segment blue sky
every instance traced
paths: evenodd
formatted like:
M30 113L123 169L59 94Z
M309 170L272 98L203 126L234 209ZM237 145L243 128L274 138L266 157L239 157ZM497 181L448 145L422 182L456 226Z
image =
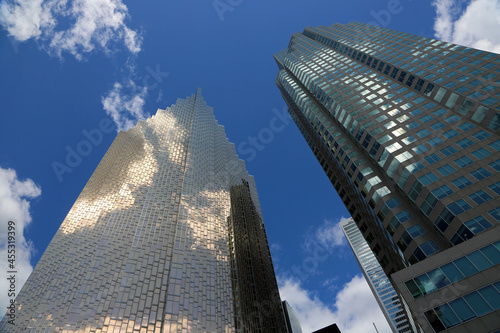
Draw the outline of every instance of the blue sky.
M218 121L225 126L227 137L239 147L240 157L246 160L248 169L255 177L274 262L281 291L300 315L305 333L336 321L343 332L374 332L373 321L381 333L389 331L369 292L352 254L336 223L348 213L296 127L286 115L285 105L275 84L277 70L272 55L286 47L293 32L302 32L305 27L362 21L428 37L434 37L500 52L499 23L494 20L500 11L499 0L481 0L463 1L439 0L435 2L403 0L375 1L280 0L272 1L225 0L150 0L146 2L114 0L9 0L0 2L0 178L0 250L5 251L5 224L9 218L18 222L20 280L26 279L116 135L116 128L127 128L138 120L194 93L199 86L207 103L213 107ZM86 156L66 161L68 151L83 150ZM90 146L85 146L86 133L101 133ZM0 284L0 306L6 302L5 285ZM324 249L328 255L317 257L318 249Z

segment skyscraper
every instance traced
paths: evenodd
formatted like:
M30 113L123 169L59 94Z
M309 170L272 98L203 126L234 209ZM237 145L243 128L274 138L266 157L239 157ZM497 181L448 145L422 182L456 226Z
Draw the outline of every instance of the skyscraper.
M295 312L289 303L285 300L283 302L282 300L282 305L284 313L288 331L288 333L302 333L302 329L300 323L300 322Z
M248 175L244 163L236 154L234 145L225 137L224 128L218 124L198 89L196 94L171 106L125 132L120 132L78 198L16 299L16 326L7 323L7 317L0 323L0 331L5 332L234 332L287 332L253 177Z
M343 201L382 267L406 301L417 324L427 331L439 332L445 329L463 331L486 332L500 328L499 306L500 232L500 177L500 142L498 132L500 125L500 55L366 24L354 22L346 25L311 27L293 35L287 48L274 55L279 71L276 82L294 120Z
M407 317L404 309L404 305L401 301L390 281L377 260L353 219L349 218L340 222L340 224L365 278L391 328L394 333L412 332L416 329L411 327L414 325Z

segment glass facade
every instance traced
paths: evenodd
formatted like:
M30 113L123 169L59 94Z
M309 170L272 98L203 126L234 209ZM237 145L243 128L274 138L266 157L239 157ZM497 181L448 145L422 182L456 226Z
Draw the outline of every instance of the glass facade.
M454 247L496 230L500 221L500 203L498 187L500 158L500 55L353 21L347 25L335 24L330 26L306 27L302 33L294 33L287 48L274 55L279 68L276 83L289 108L289 112L387 275L391 277L414 266L421 267L430 265L426 259L444 252L455 253ZM430 326L419 307L414 309L411 297L406 300L414 316L423 327ZM484 235L482 247L498 240ZM419 276L418 269L410 269Z
M282 305L287 325L288 333L301 333L303 332L299 321L295 312L289 303L285 300L282 303Z
M404 306L386 274L384 272L376 258L353 219L351 218L346 220L341 221L340 224L352 250L356 258L365 278L374 294L377 301L393 332L397 333L412 332L413 322L407 318L404 310Z
M421 297L445 287L449 285L460 281L470 276L485 270L495 265L500 264L500 242L497 242L475 251L465 256L459 258L442 266L425 273L415 278L405 282L405 284L414 299Z
M236 154L234 145L225 137L224 128L219 125L199 92L169 107L125 132L120 132L78 198L17 298L16 326L7 323L6 318L0 324L1 332L261 332L264 325L272 331L281 332L286 331L284 318L253 177L248 175L244 163Z
M440 332L454 327L462 323L487 314L500 309L500 281L498 282L487 286L447 303L445 303L426 312L424 314L435 332Z

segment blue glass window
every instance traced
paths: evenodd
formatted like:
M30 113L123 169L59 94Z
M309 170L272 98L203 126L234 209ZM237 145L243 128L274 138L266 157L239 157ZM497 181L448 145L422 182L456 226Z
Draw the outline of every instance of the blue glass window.
M436 154L434 153L424 158L426 162L430 163L428 164L433 164L441 160L441 158Z
M482 271L491 267L492 267L492 263L479 251L475 251L467 255L467 258L480 270L478 271Z
M453 262L448 263L448 264L441 266L441 269L451 283L454 283L463 279L465 277L464 276L461 272L455 265Z
M433 270L428 272L427 275L428 275L430 279L437 288L438 289L440 289L450 284L450 282L448 279L441 270L440 268L437 268Z
M476 234L487 229L492 227L492 224L482 216L479 216L466 222L464 224L472 233Z
M419 181L425 186L429 184L430 184L438 179L432 172L430 172L418 178Z
M457 325L461 322L459 319L448 304L443 304L443 305L436 307L435 310L439 317L441 321L445 326L447 329L453 327Z
M477 268L473 265L467 257L461 257L453 262L466 278L478 272Z
M453 193L453 191L446 185L444 185L436 189L431 192L437 199L441 199Z
M500 182L496 182L498 183L489 186L489 188L497 194L500 195Z
M488 194L482 190L480 190L468 196L477 204L480 205L492 199L492 197Z
M434 115L439 116L440 116L448 112L447 110L441 108L433 112Z
M459 125L458 128L465 132L466 131L467 131L475 127L476 126L471 123L467 122L466 123Z
M456 144L462 148L466 148L474 144L475 143L471 140L466 138L465 139L458 141Z
M483 130L480 131L472 135L474 136L474 137L480 141L485 139L491 136L491 134Z
M392 209L396 207L401 205L400 201L396 198L395 198L388 200L386 203L389 208Z
M420 124L415 121L412 122L405 125L407 128L411 130L412 129L416 128L420 126Z
M482 297L486 300L493 309L496 310L500 308L500 294L494 287L490 285L479 290L478 291Z
M423 138L429 135L430 134L432 133L427 129L424 129L416 133L418 137L419 136L421 138Z
M500 160L497 160L489 164L490 167L498 171L500 171Z
M398 78L398 81L403 82L405 77L406 77L407 73L405 71L401 71L401 72Z
M399 70L398 68L394 67L392 73L390 74L391 78L396 78L397 74L397 73Z
M426 167L419 161L418 161L414 163L409 166L409 171L410 169L412 174L413 173Z
M423 144L421 144L417 146L412 148L412 149L415 153L419 154L428 150L428 147Z
M405 144L409 144L415 142L416 140L417 139L412 136L410 135L406 138L401 139Z
M461 199L460 199L455 202L448 205L447 207L454 215L458 215L472 208L465 200Z
M500 207L498 208L496 208L488 212L493 218L499 222L500 222Z
M481 296L478 292L473 292L469 294L468 294L463 297L465 300L471 307L478 316L481 316L488 313L492 311L492 309L487 303Z
M489 146L496 150L496 151L500 151L500 140L498 140L494 142L489 144Z
M489 245L481 249L481 252L495 265L499 264L500 262L500 250L499 250L493 245Z
M397 219L402 223L407 221L411 219L412 217L410 213L406 210L405 210L397 214L396 215Z
M395 232L400 225L400 222L394 217L391 221L387 228L386 229L391 236L393 236Z
M492 175L491 173L483 168L479 168L471 172L471 175L477 179L480 180L482 180Z
M451 222L455 217L455 215L448 210L450 209L444 208L441 212L438 218L435 222L434 224L438 229L439 230L444 233L447 228Z
M454 130L450 130L442 134L447 138L450 139L460 134L456 131Z
M481 148L477 150L473 152L472 151L472 155L479 159L479 160L491 155L491 152L490 152L484 148Z
M418 91L420 91L420 90L425 82L423 79L418 79L417 84L416 84L414 89Z
M456 164L462 168L473 163L473 161L469 158L465 156L454 161Z
M438 251L439 251L439 249L435 243L431 240L427 242L422 244L419 246L426 256L428 256Z
M447 176L455 172L457 170L450 165L448 164L445 165L437 169L443 176Z
M443 140L437 137L435 138L429 139L428 142L430 145L434 147L444 142L443 141Z
M420 118L420 120L421 122L426 123L433 119L433 117L429 115L426 115Z
M421 291L423 295L426 295L433 292L437 290L437 289L427 275L428 274L423 274L413 279L414 280Z
M439 122L437 122L434 124L430 126L430 127L436 131L440 130L440 129L445 127L446 125L438 121Z
M422 106L428 110L436 106L437 105L431 102L428 102L430 103L426 103L426 104Z
M413 279L406 282L405 283L406 286L410 292L413 298L416 299L423 296L422 292L420 290L414 281Z
M452 181L453 184L460 189L462 189L468 186L472 185L472 183L467 177L463 176L457 179Z
M444 148L439 151L446 156L450 156L455 153L458 152L457 149L451 146L448 146Z
M410 111L410 113L412 116L416 116L422 113L422 110L418 109L413 109L415 110Z
M457 122L460 118L458 116L454 115L451 116L445 119L445 121L450 122L448 123L453 123Z
M424 92L424 96L425 95L429 96L434 88L435 87L434 84L429 83L426 87Z
M459 298L455 300L449 303L449 304L454 311L457 315L462 321L466 321L472 319L476 317L476 315L472 310L468 304L462 299L464 298Z
M418 225L414 225L416 226L410 227L407 231L408 233L411 237L413 239L417 238L419 236L424 234L424 232L422 228Z

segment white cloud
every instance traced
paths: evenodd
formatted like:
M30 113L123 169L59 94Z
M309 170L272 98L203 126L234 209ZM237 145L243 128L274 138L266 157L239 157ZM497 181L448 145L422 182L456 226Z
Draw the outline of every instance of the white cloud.
M0 3L0 24L13 37L19 41L34 39L40 42L43 48L61 58L63 52L68 52L80 60L84 54L91 52L97 47L109 53L112 42L122 41L130 52L135 53L140 52L142 39L136 32L128 27L125 22L129 15L127 6L120 0L8 0ZM66 29L56 29L64 25L69 25Z
M337 221L332 221L325 219L322 225L321 225L311 234L307 235L303 245L307 251L316 248L317 246L321 246L329 252L335 248L346 245L347 243L341 227L340 226L339 222L346 218L342 217Z
M142 110L145 103L145 98L147 94L147 87L138 87L131 79L123 85L117 82L115 82L112 89L101 100L104 109L108 115L110 115L117 126L117 131L126 130L134 126L137 120L149 117L149 115Z
M270 244L270 251L273 252L278 252L282 250L282 248L281 244L275 242L275 243Z
M38 197L41 193L41 189L31 179L21 180L18 179L15 171L11 169L4 169L0 167L0 265L0 269L3 275L0 281L0 309L2 309L1 317L5 312L6 307L9 302L10 298L8 294L9 285L5 275L9 270L7 259L8 221L15 221L15 260L14 265L17 272L16 277L16 296L34 268L30 265L30 260L33 249L33 244L24 238L24 231L31 221L29 200Z
M0 23L4 28L8 30L9 34L21 42L31 38L39 38L42 34L42 30L51 30L55 23L50 10L42 7L42 0L19 0L0 4Z
M339 223L339 221L335 222L330 222L332 221L325 220L323 225L316 231L316 236L319 242L323 245L328 247L332 247L341 246L347 244L345 236ZM343 216L340 220L341 221L345 219Z
M322 302L320 299L311 292L302 288L299 283L293 280L278 278L281 298L288 301L296 313L301 324L304 333L308 333L330 325L336 323L342 333L375 332L373 322L380 333L392 332L365 279L361 276L355 276L352 280L345 284L342 289L338 293L334 302L331 306Z
M435 34L436 38L461 45L467 46L497 53L500 53L500 22L500 0L473 0L462 8L463 1L443 0L435 0L433 3L436 9L436 17L434 25Z

